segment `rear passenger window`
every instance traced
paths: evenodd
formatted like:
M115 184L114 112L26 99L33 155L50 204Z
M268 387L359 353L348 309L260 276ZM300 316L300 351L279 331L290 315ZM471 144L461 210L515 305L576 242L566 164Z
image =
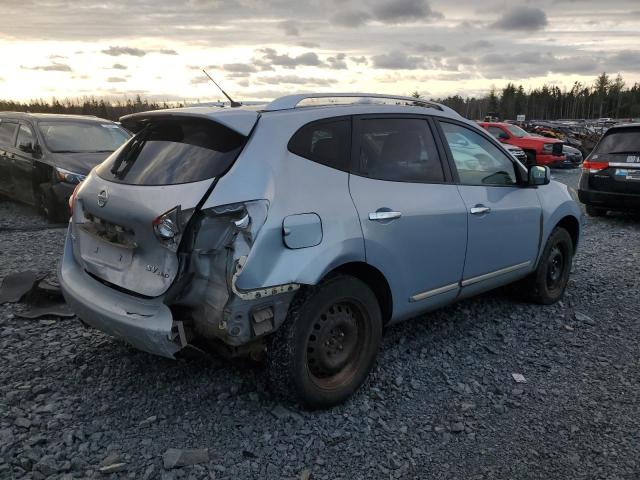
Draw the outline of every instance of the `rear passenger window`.
M295 133L289 142L288 147L289 151L295 154L330 167L345 171L349 171L349 163L351 144L351 123L350 119L314 122L304 126Z
M0 122L0 145L7 146L14 146L15 133L18 127L18 123L4 122Z
M360 137L359 170L362 175L372 178L384 180L423 183L437 183L445 181L443 171L432 134L427 121L419 119L363 119L360 123Z

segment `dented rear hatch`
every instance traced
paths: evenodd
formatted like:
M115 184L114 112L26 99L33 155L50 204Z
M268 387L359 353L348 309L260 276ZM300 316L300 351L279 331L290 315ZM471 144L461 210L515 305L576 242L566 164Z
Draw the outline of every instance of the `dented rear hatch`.
M124 125L137 133L132 139L92 172L77 193L73 215L74 256L88 274L115 288L149 297L161 296L175 279L179 264L176 252L180 237L189 219L211 190L215 180L228 170L241 152L257 119L257 113L231 111L227 119L222 111L219 116L187 109L134 115L122 118Z

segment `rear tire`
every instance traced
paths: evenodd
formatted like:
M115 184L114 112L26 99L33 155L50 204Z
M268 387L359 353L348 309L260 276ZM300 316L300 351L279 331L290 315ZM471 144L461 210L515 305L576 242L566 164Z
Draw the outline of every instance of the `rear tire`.
M586 205L586 212L589 216L594 217L601 217L606 215L607 214L607 210L606 208L591 206L593 205Z
M525 299L531 302L546 305L552 304L560 300L564 294L571 270L573 255L573 242L569 233L564 228L556 227L550 235L537 268L532 274L521 282L518 286L519 291Z
M382 315L377 299L369 287L361 281L351 276L337 275L299 292L291 305L285 322L270 339L267 362L271 389L274 394L287 401L298 401L310 408L328 408L344 402L362 385L374 364L382 334Z

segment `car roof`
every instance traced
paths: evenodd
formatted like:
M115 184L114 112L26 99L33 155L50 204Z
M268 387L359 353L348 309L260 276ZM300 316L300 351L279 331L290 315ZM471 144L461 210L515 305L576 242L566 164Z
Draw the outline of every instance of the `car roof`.
M481 125L500 126L507 127L512 125L512 124L504 122L490 122L480 121L482 122L477 122Z
M123 116L120 120L125 127L134 132L141 129L145 122L154 118L189 117L205 118L222 124L246 136L249 134L259 116L298 115L305 116L305 112L318 111L330 113L326 117L347 115L388 113L393 114L430 114L470 122L448 107L426 100L407 97L373 94L351 93L328 93L291 95L281 97L268 104L254 104L237 107L222 107L215 105L207 105L149 111ZM313 99L319 102L303 106L298 104L307 99ZM361 99L347 104L344 99ZM338 99L339 103L331 103L332 99ZM386 101L391 103L378 103Z
M636 128L640 127L640 123L636 122L635 123L631 123L617 124L610 127L607 131L608 132L612 130L615 130L629 128Z
M110 120L105 119L95 116L83 115L61 114L36 113L24 112L0 112L0 119L4 118L9 119L32 119L38 121L44 120L49 121L67 121L71 120L76 121L98 122L105 123L103 122L115 123Z

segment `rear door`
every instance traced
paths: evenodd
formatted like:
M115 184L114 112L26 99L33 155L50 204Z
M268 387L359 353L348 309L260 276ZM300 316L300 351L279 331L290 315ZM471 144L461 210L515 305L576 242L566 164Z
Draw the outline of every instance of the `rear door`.
M12 175L12 168L15 142L19 123L0 119L0 191L6 195L13 197L15 190Z
M246 137L212 120L199 118L181 118L175 116L171 118L158 118L146 123L142 130L131 140L93 171L79 191L73 215L74 227L78 240L75 255L86 271L95 277L121 288L151 297L159 296L167 290L176 276L179 264L176 244L161 239L153 225L166 214L178 231L183 231L194 210L211 189L216 178L226 173L241 151L247 141Z
M450 182L450 171L441 163L441 153L435 141L430 121L424 117L367 117L354 117L353 165L350 180L350 191L358 213L364 237L367 262L379 269L386 277L392 290L395 320L452 300L458 293L463 268L466 243L466 208L455 185Z
M34 204L33 176L35 159L33 149L36 143L36 138L32 127L24 122L20 122L18 130L15 152L15 158L12 167L12 174L13 180L16 190L15 194L18 199L24 202Z
M589 188L593 190L624 194L640 194L640 127L625 127L610 130L605 134L590 156L589 161L594 167L589 176Z
M542 212L536 189L523 186L519 181L519 175L515 162L484 134L476 129L460 123L441 120L439 123L458 182L458 188L467 209L468 233L467 250L462 285L468 287L478 284L480 289L489 288L532 270L537 255L540 241Z

